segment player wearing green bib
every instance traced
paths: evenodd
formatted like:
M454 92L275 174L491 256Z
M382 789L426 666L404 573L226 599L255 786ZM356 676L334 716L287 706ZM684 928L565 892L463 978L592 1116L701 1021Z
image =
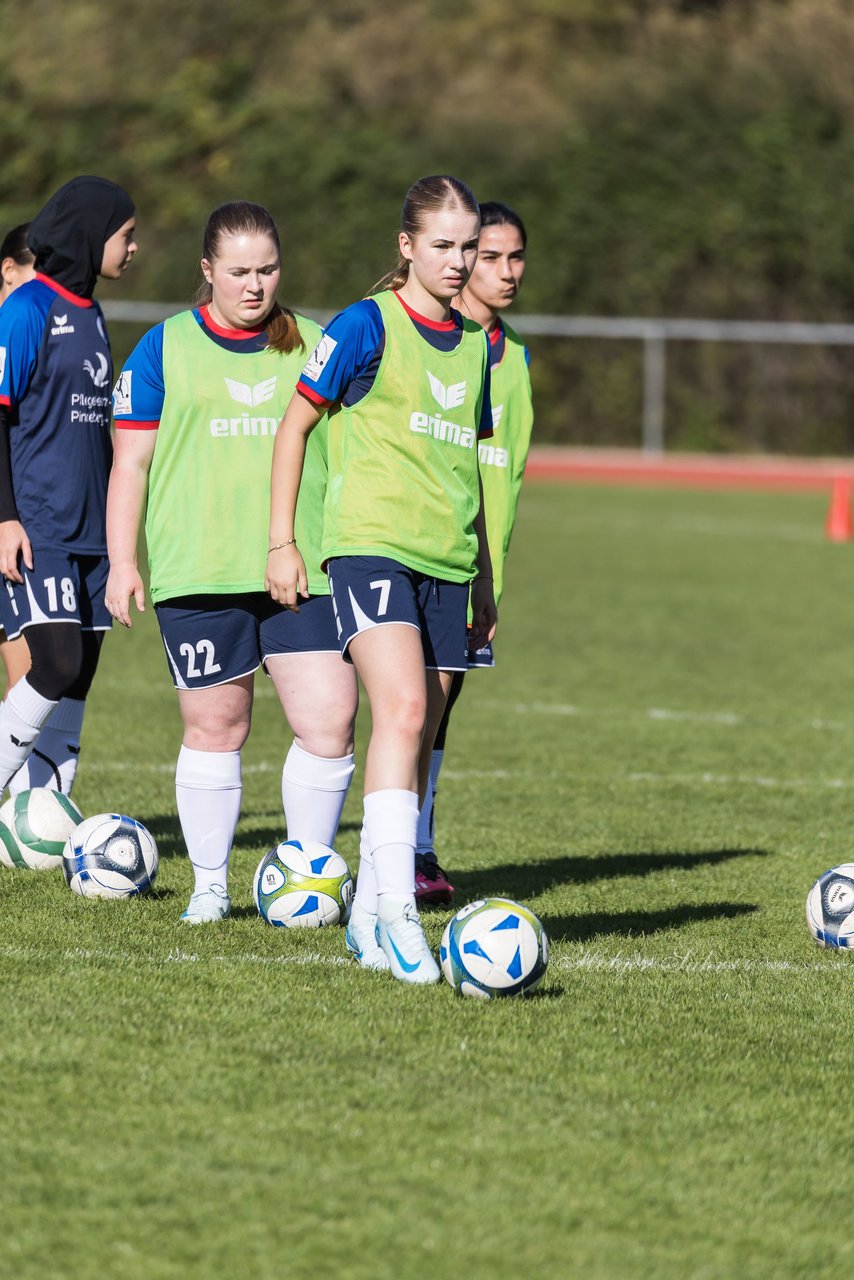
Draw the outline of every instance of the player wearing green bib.
M455 670L466 668L466 619L470 583L474 638L482 645L493 637L496 619L489 551L482 514L478 467L478 438L491 433L487 344L480 326L466 320L449 306L467 280L476 256L480 214L473 194L459 179L436 175L416 182L404 201L398 268L377 285L373 295L334 318L304 369L274 446L267 586L273 598L293 609L306 589L306 570L294 525L307 442L325 409L330 407L329 480L324 513L323 557L328 571L342 650L360 675L372 707L372 733L367 752L363 828L356 896L347 932L347 947L364 968L389 969L395 978L412 983L436 982L440 976L414 905L414 852L420 790L426 785L430 750Z
M491 395L494 430L493 439L480 445L479 456L487 530L493 565L496 604L500 604L504 579L504 565L513 530L533 423L533 409L527 350L518 334L503 320L502 313L515 301L524 278L527 235L521 217L505 205L493 202L482 204L477 263L457 302L463 314L471 317L489 335ZM429 782L419 816L416 856L416 899L422 903L448 904L453 900L453 890L434 852L433 806L451 711L462 689L465 671L454 673L450 694L431 755ZM468 668L495 666L491 644L481 651L469 651Z
M130 627L130 597L143 609L144 589L136 564L136 544L144 505L151 592L184 723L184 737L176 772L177 809L195 877L194 892L181 920L193 924L224 919L230 911L226 872L241 800L240 752L250 728L255 670L261 662L270 675L295 736L283 768L282 795L289 836L332 844L353 770L353 724L357 702L355 673L341 659L327 580L320 567L320 537L327 468L325 419L311 442L297 522L310 565L299 614L275 605L264 590L270 469L275 433L309 351L322 337L317 324L282 309L275 300L280 274L278 234L269 213L255 204L233 202L214 211L206 227L202 265L205 282L196 308L171 318L144 337L127 362L114 391L117 443L108 499L109 578L106 604L115 618Z

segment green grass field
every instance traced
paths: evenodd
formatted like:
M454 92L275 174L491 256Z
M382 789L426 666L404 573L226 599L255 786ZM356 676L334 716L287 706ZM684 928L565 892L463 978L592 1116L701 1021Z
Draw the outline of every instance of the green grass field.
M278 780L289 737L267 682L260 680L255 727L245 753L244 808L231 869L236 916L224 926L188 930L175 923L191 886L175 817L173 767L180 739L177 710L153 620L109 639L88 714L76 799L85 814L121 808L148 823L163 855L156 893L129 903L87 903L70 895L60 873L0 873L2 1275L14 1280L177 1280L343 1277L353 1280L543 1277L809 1277L845 1274L853 1263L849 1134L839 1119L852 1077L847 1017L854 1011L854 956L819 951L804 926L803 899L819 872L854 855L854 549L823 541L823 497L528 486L522 500L498 639L499 668L471 675L453 723L437 807L440 854L464 902L491 893L522 899L542 917L553 946L543 993L525 1001L484 1004L456 999L447 986L415 990L345 962L342 930L292 932L265 927L250 905L251 876L262 853L282 835ZM360 803L358 773L338 845L355 869ZM431 912L426 927L436 946L449 913Z

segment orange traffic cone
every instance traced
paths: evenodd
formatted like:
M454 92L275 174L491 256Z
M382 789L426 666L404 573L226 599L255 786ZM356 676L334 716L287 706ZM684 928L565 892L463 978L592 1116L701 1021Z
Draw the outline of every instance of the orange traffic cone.
M851 540L854 535L854 523L852 519L851 501L852 479L847 477L836 477L832 484L830 503L825 524L826 537L831 541L842 542Z

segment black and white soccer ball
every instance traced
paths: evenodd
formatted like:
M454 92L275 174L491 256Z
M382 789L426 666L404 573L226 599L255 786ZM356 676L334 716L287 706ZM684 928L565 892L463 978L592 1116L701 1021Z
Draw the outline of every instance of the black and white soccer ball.
M806 902L806 917L808 926L813 937L818 944L827 948L854 948L854 863L846 863L830 869L821 875L810 890Z
M126 815L102 814L86 819L68 836L63 855L63 867L66 879L72 891L82 897L111 899L132 897L148 892L158 872L159 858L155 839L143 824Z

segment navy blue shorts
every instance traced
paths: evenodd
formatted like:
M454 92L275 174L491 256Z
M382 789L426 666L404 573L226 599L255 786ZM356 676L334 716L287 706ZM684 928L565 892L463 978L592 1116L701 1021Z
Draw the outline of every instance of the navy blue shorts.
M332 559L327 566L342 656L349 661L348 648L354 636L373 627L391 623L402 623L420 630L426 669L467 671L466 624L470 583L454 583L426 576L386 557L350 556Z
M493 647L493 642L489 641L485 646L478 650L473 650L469 648L467 651L467 662L469 670L484 668L495 668L495 659Z
M317 596L301 601L299 614L285 609L264 592L239 594L212 594L177 597L158 603L155 609L174 685L178 689L207 688L230 682L254 672L266 658L280 654L338 650L337 632L329 596Z
M331 598L328 594L299 598L299 611L281 609L269 619L262 630L262 658L264 662L271 657L284 654L319 652L339 652L338 632Z
M105 591L109 568L107 555L77 555L66 551L40 549L33 552L33 571L21 563L23 585L4 579L5 590L0 589L0 624L8 639L16 639L28 626L65 622L77 624L85 631L106 631L111 628L112 620L105 603Z

